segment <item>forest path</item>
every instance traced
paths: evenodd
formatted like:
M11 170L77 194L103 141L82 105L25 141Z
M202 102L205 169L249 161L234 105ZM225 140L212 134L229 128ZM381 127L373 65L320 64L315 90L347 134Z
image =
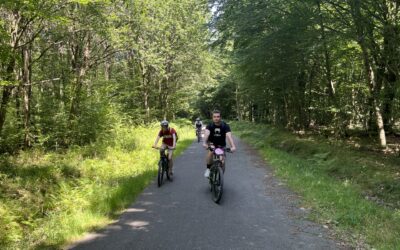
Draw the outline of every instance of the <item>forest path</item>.
M219 205L212 202L208 182L203 176L205 168L204 162L205 152L200 143L195 142L180 156L175 159L174 181L164 183L161 188L157 187L156 182L152 183L120 217L118 221L97 232L89 234L68 248L75 249L275 249L334 249L339 248L335 241L329 238L327 230L321 226L304 219L306 212L297 207L298 198L273 176L272 172L259 155L249 146L235 138L238 148L237 153L228 155L223 198Z

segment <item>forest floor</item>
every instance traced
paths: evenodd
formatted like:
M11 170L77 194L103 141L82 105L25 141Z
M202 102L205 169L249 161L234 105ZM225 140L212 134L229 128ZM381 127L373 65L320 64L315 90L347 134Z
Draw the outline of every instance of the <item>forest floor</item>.
M269 126L239 122L232 124L233 131L246 141L257 148L274 169L277 176L285 180L290 188L295 191L302 197L303 205L313 211L310 216L315 220L335 229L342 237L346 238L355 245L366 243L375 248L382 249L394 249L400 245L400 157L394 152L383 152L371 144L361 147L364 137L353 137L348 141L335 140L322 136L306 134L299 135ZM397 142L397 138L389 138L389 143L393 141Z

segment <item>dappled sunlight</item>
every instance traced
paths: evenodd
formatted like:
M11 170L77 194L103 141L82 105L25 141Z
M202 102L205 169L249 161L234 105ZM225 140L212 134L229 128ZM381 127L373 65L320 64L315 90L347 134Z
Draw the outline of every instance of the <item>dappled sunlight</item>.
M147 201L146 201L139 202L140 205L145 206L150 206L154 204L153 202Z
M56 246L68 240L75 239L85 231L92 230L109 223L112 218L130 204L136 195L140 193L151 181L155 176L159 154L151 146L159 129L158 125L154 128L126 128L122 133L116 129L114 140L109 146L101 145L92 145L84 147L75 147L62 153L45 153L41 151L23 152L21 157L3 157L0 168L0 176L2 197L0 199L2 214L6 213L6 219L0 219L0 233L12 233L15 245L25 245ZM178 145L177 155L190 145L194 138L191 128L177 127L180 137ZM127 208L127 213L153 213L144 208L155 205L151 202L143 202L141 208ZM147 226L140 222L133 222L126 226L130 228L143 229ZM123 225L112 224L110 230L117 231L123 229ZM91 235L92 239L102 238L106 234L102 233ZM3 227L3 223L14 223L12 227ZM143 195L151 197L154 193L146 191ZM101 149L101 154L94 153L97 147ZM30 238L24 242L25 236ZM7 202L12 198L14 202ZM30 154L33 159L30 163ZM23 220L23 224L18 223Z
M147 210L145 209L133 208L129 208L124 211L130 213L144 212Z
M94 234L89 234L85 236L85 238L78 241L76 242L79 243L80 243L92 241L107 237L107 234L103 234L98 233ZM119 227L118 229L120 229Z
M130 226L134 229L139 230L146 230L146 226L150 225L149 224L149 222L143 221L135 221L131 222L126 222L125 224Z

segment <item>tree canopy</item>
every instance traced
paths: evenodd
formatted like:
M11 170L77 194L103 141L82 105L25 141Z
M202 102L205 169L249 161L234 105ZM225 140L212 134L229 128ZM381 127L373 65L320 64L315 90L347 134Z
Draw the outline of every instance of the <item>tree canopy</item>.
M207 25L210 17L207 1L182 0L182 1L148 0L130 1L89 0L13 1L0 2L0 89L1 93L0 112L0 152L11 152L22 147L29 147L36 144L51 148L68 146L75 143L83 144L96 140L98 134L102 133L119 120L136 124L144 123L165 118L171 119L179 116L189 118L196 112L190 104L196 95L197 91L212 75L212 55L208 49L209 33Z
M214 11L213 25L214 33L214 45L219 47L224 54L230 55L230 60L233 64L224 80L231 85L231 96L239 96L232 117L266 122L295 129L324 128L332 129L339 137L345 135L349 129L359 129L373 134L377 132L381 146L386 146L385 134L392 133L398 127L399 117L399 98L400 22L399 1L323 0L288 1L274 0L252 1L247 0L213 0Z

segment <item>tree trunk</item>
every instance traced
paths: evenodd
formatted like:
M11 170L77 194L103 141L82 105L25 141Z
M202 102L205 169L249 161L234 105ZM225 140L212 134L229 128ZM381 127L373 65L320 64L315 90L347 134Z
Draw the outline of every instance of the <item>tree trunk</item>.
M76 77L74 89L73 91L71 103L69 120L71 121L75 119L78 115L79 109L80 99L82 88L82 83L83 77L85 74L86 73L84 69L82 68L80 69L79 69Z
M169 119L169 112L170 106L169 99L169 95L167 95L165 96L165 100L164 115L164 119Z
M239 85L237 82L235 90L235 94L236 110L236 119L238 120L242 120L241 110L239 100Z
M108 58L105 60L104 67L104 76L106 81L109 81L111 78L111 66L112 68L111 60L112 59Z
M70 114L69 120L71 121L77 117L79 112L79 108L82 89L83 85L83 81L89 68L90 52L90 37L87 37L86 41L83 46L84 46L83 51L83 56L82 58L78 58L77 59L78 55L76 56L75 61L76 68L75 69L76 76L72 99L71 101ZM79 51L79 49L76 50Z
M18 36L20 31L19 27L21 19L20 13L17 11L13 12L12 28L11 33L10 46L12 49L13 56L10 61L7 67L6 74L7 75L3 78L7 81L11 81L15 80L14 75L14 71L16 63L16 59L15 55L16 49L18 45ZM7 108L10 98L14 86L8 85L3 88L2 97L0 107L0 136L2 133L3 129L6 118Z
M149 92L147 82L147 78L146 74L144 74L142 75L143 93L143 101L145 112L146 123L150 122L150 114L149 97Z
M0 136L3 129L4 125L6 119L7 107L11 94L11 93L13 86L5 86L3 89L2 99L0 107Z
M328 93L331 98L334 98L335 91L332 79L331 61L330 56L325 30L325 25L323 19L321 7L321 1L317 0L318 10L319 14L319 18L321 37L323 45L325 64L326 76Z
M31 76L31 62L32 64L31 55L31 50L30 46L26 46L22 49L23 63L22 88L23 95L23 99L24 127L24 147L31 147L32 144L31 139L30 127L31 121L30 123L31 111L31 97L32 93Z
M351 0L352 15L356 26L356 30L358 38L357 42L360 45L363 58L367 82L370 92L370 102L374 111L376 124L378 129L379 138L380 144L383 148L387 146L386 142L386 138L382 114L380 105L379 96L381 90L383 77L380 75L382 71L381 66L377 64L377 59L373 60L369 53L368 48L376 53L375 49L372 45L368 46L369 45L366 40L367 36L366 32L367 28L363 19L361 12L361 0ZM369 39L373 39L373 37L369 37Z
M15 92L14 91L15 100L16 116L19 120L21 116L21 103L20 99L21 87L19 86L14 90Z
M392 6L386 9L387 13L386 14L385 24L383 28L383 34L384 38L383 47L383 53L385 65L384 81L383 118L384 126L386 132L392 132L393 120L393 105L396 97L398 76L399 72L399 58L400 54L398 50L398 43L399 37L397 29L399 29L394 25L397 21L397 13Z
M380 106L377 100L375 98L374 103L374 104L376 119L376 124L377 122L379 136L380 144L382 147L386 147L387 145L385 132L383 119L381 111Z

